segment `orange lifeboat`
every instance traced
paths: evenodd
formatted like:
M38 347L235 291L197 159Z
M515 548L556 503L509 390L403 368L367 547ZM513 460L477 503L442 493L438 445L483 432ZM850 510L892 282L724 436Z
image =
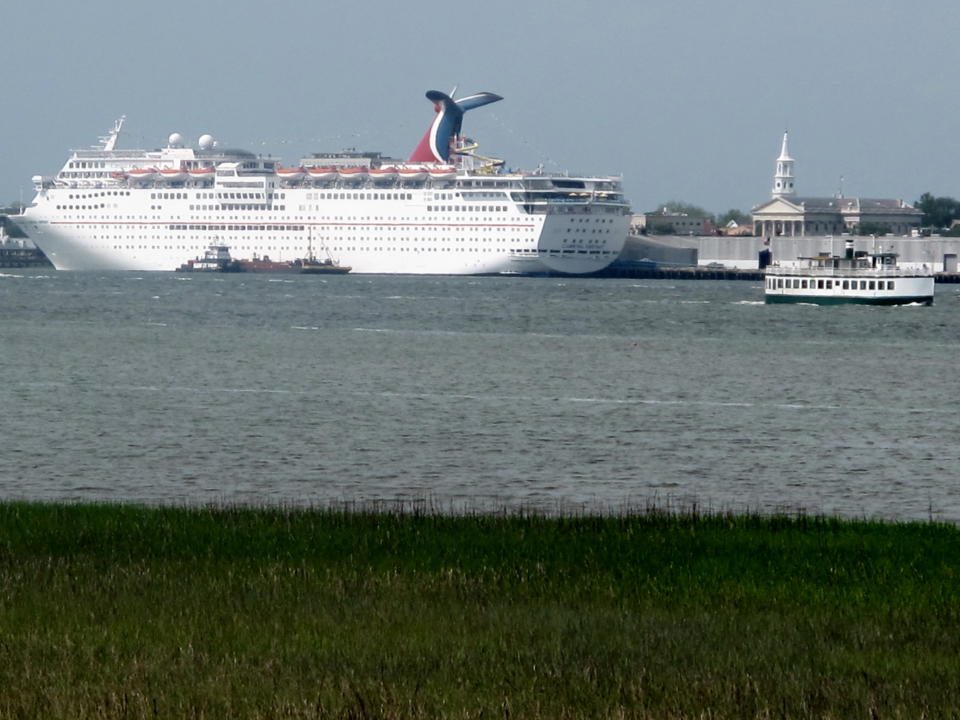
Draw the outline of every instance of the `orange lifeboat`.
M276 172L277 176L283 180L292 181L297 181L302 179L305 175L305 171L303 167L287 168L277 167Z
M366 179L369 175L366 167L342 167L338 169L338 175L341 180L354 182L358 182Z
M160 179L170 182L179 182L184 180L189 176L185 170L178 168L163 168L159 170Z
M398 177L402 180L411 181L423 181L428 175L427 171L422 168L400 168L397 172Z
M144 181L154 179L157 174L157 168L133 168L127 171L127 174L130 179L136 181Z
M314 180L327 181L331 180L337 177L337 172L335 168L325 167L311 167L307 169L307 173L310 178Z
M457 174L457 169L452 166L438 166L440 167L430 168L429 173L430 177L435 180L450 180L456 178Z
M396 179L397 175L397 170L393 167L388 166L384 167L369 168L369 176L376 181L391 181Z
M215 174L215 168L211 167L204 167L202 168L195 168L188 171L190 177L196 179L214 178Z

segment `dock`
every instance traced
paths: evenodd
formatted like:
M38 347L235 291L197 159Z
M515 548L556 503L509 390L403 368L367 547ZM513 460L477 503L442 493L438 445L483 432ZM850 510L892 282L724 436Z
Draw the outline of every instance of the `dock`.
M16 245L0 245L0 268L48 267L52 268L52 264L38 248L32 247L23 247Z

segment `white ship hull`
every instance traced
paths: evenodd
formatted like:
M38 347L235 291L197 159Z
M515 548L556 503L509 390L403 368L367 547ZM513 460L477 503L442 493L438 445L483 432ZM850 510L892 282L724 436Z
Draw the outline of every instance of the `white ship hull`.
M152 189L132 188L117 196L100 189L79 190L54 188L40 191L33 205L16 221L58 270L173 271L190 258L199 257L210 245L228 245L233 258L269 257L274 260L290 260L305 257L313 247L359 273L413 274L584 274L602 270L619 256L628 232L629 217L613 207L581 206L566 213L526 214L513 203L427 201L432 191L417 190L401 193L413 199L316 202L310 189L284 190L283 210L273 209L229 212L193 209L204 204L192 195L214 194L203 190L181 191L187 198L150 203ZM380 193L350 193L373 196Z

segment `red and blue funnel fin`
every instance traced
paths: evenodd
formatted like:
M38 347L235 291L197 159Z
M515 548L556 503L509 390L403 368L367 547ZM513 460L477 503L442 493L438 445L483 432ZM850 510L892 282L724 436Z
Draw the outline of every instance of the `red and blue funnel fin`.
M409 158L409 162L449 162L450 150L450 139L460 134L463 115L468 110L501 100L501 96L489 92L479 93L456 100L439 91L428 91L425 96L435 104L436 117Z

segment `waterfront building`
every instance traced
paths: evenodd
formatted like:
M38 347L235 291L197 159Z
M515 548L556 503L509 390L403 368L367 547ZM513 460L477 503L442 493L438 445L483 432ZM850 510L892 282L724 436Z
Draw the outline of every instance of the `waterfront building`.
M631 233L636 234L694 235L696 236L714 234L716 229L709 217L672 211L665 207L660 210L639 215L634 215L631 224Z
M781 151L776 161L771 200L752 209L754 233L762 237L855 234L862 228L872 230L868 234L904 236L913 235L921 227L922 212L903 200L845 197L840 193L832 197L802 196L796 195L793 159L788 152L788 134L784 132Z

